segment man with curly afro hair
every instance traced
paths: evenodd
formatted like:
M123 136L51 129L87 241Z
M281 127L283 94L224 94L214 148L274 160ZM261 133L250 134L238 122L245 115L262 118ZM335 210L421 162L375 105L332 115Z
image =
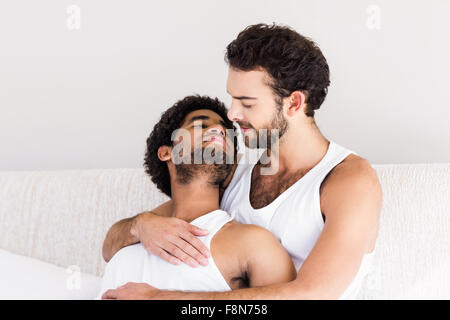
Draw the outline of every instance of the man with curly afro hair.
M173 218L210 231L207 235L197 238L186 233L186 240L201 242L212 249L211 256L200 267L193 258L188 264L178 265L170 264L159 256L149 254L146 249L147 243L137 243L119 250L107 264L100 294L110 298L108 289L114 289L131 281L146 283L161 289L172 289L196 291L229 291L235 289L261 286L289 281L295 278L295 270L290 257L272 233L264 228L236 222L231 214L219 209L219 186L229 174L232 167L232 163L222 163L228 150L234 156L233 144L227 130L234 132L232 122L226 119L226 108L219 100L203 96L189 96L177 102L164 113L147 140L147 151L145 157L145 169L159 189L172 199L164 206L153 210L157 218ZM197 163L192 161L197 150L203 157L208 149L216 161L201 159ZM188 163L174 161L175 157L184 152ZM216 159L213 155L221 151L225 151ZM168 249L163 254L169 256Z
M207 124L206 118L199 116L193 117L191 122L186 121L186 116L194 111L203 110L209 110L221 117L220 124L225 130L224 134L231 138L227 140L230 147L236 148L236 144L233 124L227 117L227 110L223 103L216 98L214 99L206 96L192 95L178 101L166 111L162 115L159 121L154 128L147 140L147 149L145 154L144 165L147 173L158 188L165 194L170 197L171 195L171 181L169 171L170 163L161 159L161 152L165 151L174 146L173 133L180 128L195 129L194 124L198 119L199 130L205 129L200 126ZM191 166L188 164L182 163L175 167L177 175L179 181L188 181L193 174L192 170L202 171L212 169L216 170L216 173L211 175L212 183L218 186L222 183L230 172L232 165L233 159L228 159L227 163L216 163L212 166L207 165ZM235 151L230 151L229 156L234 158ZM205 153L204 146L201 150L202 155ZM185 122L189 126L182 126ZM204 123L200 123L203 119Z

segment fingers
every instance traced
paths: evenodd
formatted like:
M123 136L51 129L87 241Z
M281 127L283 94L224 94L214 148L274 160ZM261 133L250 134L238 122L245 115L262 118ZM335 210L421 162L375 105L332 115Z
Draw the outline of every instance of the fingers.
M117 299L117 297L118 299L117 290L109 289L111 290L108 290L104 293L103 294L101 298L102 300L111 299Z
M204 236L208 234L209 232L207 229L203 229L193 225L189 224L189 231L195 235L198 236Z
M162 245L156 246L152 245L148 243L142 243L142 244L149 254L157 256L166 261L172 264L177 265L181 264L182 261L176 257L175 257L164 250Z
M170 254L161 248L157 248L154 252L154 254L166 261L174 265L178 265L181 264L182 261L179 259Z
M190 244L207 258L209 258L210 254L209 250L203 242L196 237L194 236L201 236L206 235L210 232L208 230L199 228L193 225L189 224L189 229L190 233L184 233L182 237L185 241L189 242Z
M187 251L186 250L184 251L188 253L198 261L201 263L200 259L206 260L206 264L205 265L207 264L207 259L211 256L210 251L206 245L198 238L192 234L188 232L185 233L181 235L181 237L185 242L188 246Z
M182 250L181 256L178 256L181 260L192 267L196 267L200 264L203 265L207 265L208 263L207 259L197 250L191 244L187 242L182 238L178 237L174 237L171 242L176 246ZM189 234L194 238L199 240L190 234L188 232L185 236L187 239Z
M196 267L200 264L207 265L210 254L209 250L203 242L194 235L207 235L209 231L197 227L177 218L163 218L168 220L165 228L156 229L157 232L151 233L146 236L142 235L141 242L145 248L150 254L155 255L172 264L177 265L183 262L192 267Z
M175 244L182 242L186 242L185 241L179 238L176 239L174 238L171 239L172 242L165 245L163 249L169 253L171 255L179 259L187 264L192 267L198 267L198 262L191 257L189 256L179 247Z
M167 236L165 244L161 243L156 246L148 244L143 244L146 249L150 254L155 255L172 264L179 265L182 261L192 267L197 267L199 264L206 265L208 264L208 260L197 250L189 243L184 240L178 236ZM195 243L200 242L203 246L203 243L194 236L192 234L186 233L185 238L189 238ZM205 245L206 251L207 249Z

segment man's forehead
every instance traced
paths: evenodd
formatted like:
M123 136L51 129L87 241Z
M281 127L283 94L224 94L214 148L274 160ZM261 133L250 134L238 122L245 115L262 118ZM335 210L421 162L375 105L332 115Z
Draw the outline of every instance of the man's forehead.
M221 116L220 116L215 112L211 110L207 109L201 109L190 112L187 116L184 121L183 125L192 122L192 120L198 120L200 121L205 120L203 121L209 120L214 122L219 123L223 122L223 120Z
M230 95L235 96L240 96L251 95L257 90L262 89L267 86L267 80L269 76L265 70L261 68L249 71L244 71L235 69L230 67L229 69L227 81L227 91Z

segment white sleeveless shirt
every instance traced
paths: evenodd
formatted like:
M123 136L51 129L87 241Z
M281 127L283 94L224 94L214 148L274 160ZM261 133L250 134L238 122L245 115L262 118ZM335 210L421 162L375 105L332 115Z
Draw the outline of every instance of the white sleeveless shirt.
M184 263L177 265L173 265L158 257L150 254L144 248L140 242L123 248L116 253L106 266L103 278L100 292L96 299L100 299L103 293L109 289L114 289L128 282L147 283L159 289L191 291L230 291L231 289L213 260L210 256L207 267L200 265L195 268L191 267ZM197 237L210 249L211 238L228 222L232 220L232 216L226 212L221 210L216 210L198 218L190 223L194 225L209 230L208 236Z
M223 195L220 208L235 215L235 220L242 223L258 225L267 229L273 233L288 252L295 266L298 271L314 246L322 231L324 223L320 206L320 186L327 174L337 165L353 152L342 147L331 141L327 152L320 162L268 205L259 209L254 209L250 202L250 191L252 171L257 161L240 161L229 185ZM364 256L357 274L350 285L341 296L340 299L351 299L355 297L361 285L362 280L367 273L371 266L373 252ZM256 159L259 157L253 154L251 158ZM260 155L262 151L257 151Z

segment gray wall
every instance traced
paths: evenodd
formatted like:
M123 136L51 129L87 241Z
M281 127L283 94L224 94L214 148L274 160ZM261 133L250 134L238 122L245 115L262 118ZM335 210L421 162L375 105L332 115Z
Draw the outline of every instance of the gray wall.
M316 41L322 49L330 64L332 79L329 96L316 117L322 132L331 139L354 150L374 163L399 163L450 162L449 90L450 82L450 20L450 1L372 1L358 0L336 1L269 1L253 0L203 1L74 0L70 1L56 0L2 0L0 8L0 170L18 170L141 167L146 138L163 110L185 95L196 93L217 96L230 103L225 88L227 68L223 60L225 46L247 25L262 22L275 22L287 24ZM79 21L76 11L70 11L72 3L81 9Z

